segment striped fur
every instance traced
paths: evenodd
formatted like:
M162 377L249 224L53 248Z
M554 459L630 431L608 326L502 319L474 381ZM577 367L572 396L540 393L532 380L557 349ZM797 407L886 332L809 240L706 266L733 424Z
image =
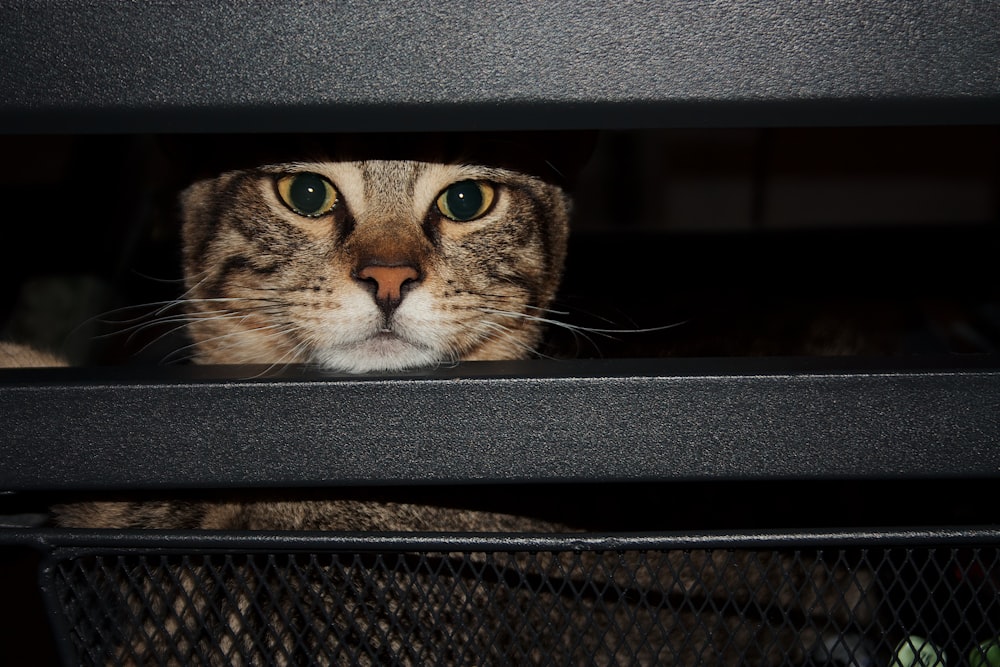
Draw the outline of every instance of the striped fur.
M315 363L327 369L356 372L399 369L468 360L524 358L537 347L542 331L540 317L553 299L563 269L570 202L561 189L517 172L483 166L396 161L308 162L273 165L228 173L192 185L183 196L187 296L198 363ZM301 172L317 173L329 179L340 195L334 211L317 219L298 215L282 203L275 188L276 177ZM422 276L416 284L408 285L402 302L388 315L375 303L370 285L357 278L358 265L364 262L414 265ZM496 187L496 202L482 218L457 223L438 213L434 201L447 186L465 180L487 181Z

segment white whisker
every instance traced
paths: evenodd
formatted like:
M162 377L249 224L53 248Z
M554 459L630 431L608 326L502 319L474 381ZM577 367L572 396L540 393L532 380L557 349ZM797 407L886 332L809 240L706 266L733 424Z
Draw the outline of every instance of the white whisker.
M528 310L538 311L548 313L554 315L560 315L567 316L571 314L569 311L564 311L547 308L527 304L523 307Z
M243 329L222 334L204 339L178 348L164 357L163 363L173 363L177 361L173 356L188 350L193 350L200 345L213 344L226 339L230 339L230 344L217 347L216 350L221 351L238 347L242 344L239 340L233 341L232 339L251 334L259 334L263 332L270 332L266 335L275 337L288 334L300 329L298 325L282 322L269 325L265 325L249 329Z
M220 314L208 317L188 315L179 315L168 318L162 318L133 327L127 339L128 343L133 341L138 334L146 330L155 328L165 324L178 323L177 325L161 333L143 345L135 354L140 354L157 342L175 333L186 330L189 325L195 322L230 320L245 320L248 315L236 312L216 311Z
M507 311L491 308L481 307L477 309L481 312L519 319L523 319L549 325L556 326L572 331L591 333L603 335L617 334L640 333L645 333L668 330L684 324L684 321L655 327L624 329L595 328L571 324L557 320L513 311Z
M477 323L479 329L487 331L488 334L492 334L494 338L498 338L509 344L511 344L525 351L531 355L536 353L536 350L517 338L516 334L508 327L496 322L482 320Z
M494 335L499 334L499 338L512 345L525 351L529 357L536 357L545 359L554 360L554 357L547 355L519 340L514 332L508 327L496 322L484 321L477 322L477 326L482 330L488 330L487 335Z

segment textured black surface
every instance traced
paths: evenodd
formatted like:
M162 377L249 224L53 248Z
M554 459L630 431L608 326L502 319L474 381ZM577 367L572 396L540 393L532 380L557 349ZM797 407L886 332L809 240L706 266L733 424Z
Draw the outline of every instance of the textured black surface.
M431 373L379 378L311 375L298 370L246 380L237 379L266 369L182 369L148 371L144 377L124 371L10 371L0 374L0 429L5 443L0 453L0 488L11 490L74 488L130 488L431 482L502 482L745 479L823 479L946 476L996 476L1000 471L1000 372L993 358L935 364L818 359L663 360L647 362L479 362Z
M711 533L619 535L516 535L139 533L119 534L110 531L0 530L0 544L29 544L43 551L42 582L65 664L118 664L134 652L152 651L187 663L225 654L228 661L252 656L268 664L286 657L313 664L333 655L353 663L405 661L434 662L458 655L478 664L488 655L513 662L560 661L657 659L672 664L848 664L844 655L853 655L857 664L889 664L902 643L929 640L952 661L970 656L1000 631L996 576L1000 565L997 530L970 528L962 530Z
M561 2L372 3L361 1L279 3L49 0L3 0L0 7L0 127L5 131L132 131L524 129L698 125L849 124L948 122L996 122L1000 116L1000 4L955 0L777 3L766 0L702 2Z

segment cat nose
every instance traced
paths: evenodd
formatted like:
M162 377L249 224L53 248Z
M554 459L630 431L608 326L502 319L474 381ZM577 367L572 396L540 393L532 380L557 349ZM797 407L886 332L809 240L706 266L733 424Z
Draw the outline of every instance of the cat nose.
M404 287L412 283L418 282L422 277L419 271L413 266L407 264L391 266L376 264L368 264L355 273L357 280L374 284L374 296L377 304L387 313L398 306L402 300Z

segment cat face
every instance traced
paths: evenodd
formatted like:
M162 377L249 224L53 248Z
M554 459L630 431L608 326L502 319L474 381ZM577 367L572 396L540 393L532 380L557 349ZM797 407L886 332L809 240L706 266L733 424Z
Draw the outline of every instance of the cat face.
M186 303L198 361L202 363L316 363L328 369L358 372L428 366L460 360L511 359L527 357L540 340L542 319L555 293L563 267L570 201L560 188L519 172L482 166L381 160L353 162L295 162L230 172L194 184L182 194Z

